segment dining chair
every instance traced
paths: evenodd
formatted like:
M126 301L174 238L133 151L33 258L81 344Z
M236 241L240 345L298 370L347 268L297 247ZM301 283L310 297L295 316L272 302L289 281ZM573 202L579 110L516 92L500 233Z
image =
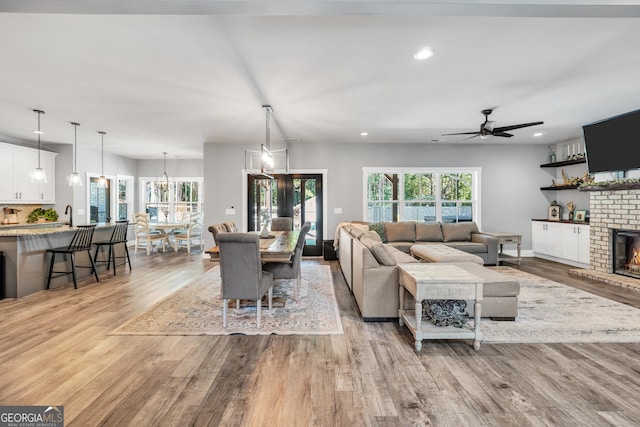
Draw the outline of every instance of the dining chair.
M228 232L226 226L223 224L215 224L208 227L208 231L212 233L214 240L214 244L216 245L218 244L217 237L220 233L226 233Z
M271 220L271 231L289 231L293 230L293 217L278 217Z
M261 328L261 314L262 298L268 291L268 307L270 311L272 306L273 274L267 271L263 271L260 252L259 238L256 234L242 233L222 233L217 236L220 256L220 266L223 308L223 327L227 328L228 306L229 300L236 299L236 308L240 309L240 299L255 300L257 309L257 328Z
M296 248L294 254L290 263L272 262L263 263L263 270L271 272L273 275L274 280L288 280L295 279L294 288L294 298L298 300L301 278L301 258L304 247L306 235L309 231L311 227L311 223L307 221L303 224L296 244Z
M225 222L222 224L226 227L226 231L229 232L237 233L239 230L235 222L231 221L227 222Z
M153 244L155 241L155 247L162 245L163 252L165 252L166 245L168 242L165 234L155 233L151 230L148 213L140 212L134 215L135 225L134 223L135 243L134 252L137 253L139 247L146 247L147 256L149 255L154 245Z
M93 235L96 225L84 225L78 226L76 231L68 246L47 249L51 253L51 257L46 289L50 289L50 283L52 278L63 276L72 275L74 285L74 289L78 289L77 284L76 268L91 268L97 282L99 282L99 278L97 272L91 253ZM62 271L54 271L55 258L57 254L69 255L70 269ZM87 252L91 266L80 266L75 264L75 255L79 252ZM60 273L54 276L53 273Z
M189 254L191 252L192 240L199 241L200 245L200 250L203 250L204 246L202 234L202 213L198 212L191 212L189 220L186 230L181 230L174 234L173 234L176 250L178 250L182 247L186 247Z
M127 220L119 220L114 227L110 238L108 241L100 242L95 242L94 262L96 265L100 263L107 263L107 271L109 270L112 262L113 262L113 274L116 275L116 259L125 259L129 266L130 271L132 268L127 243L127 236L129 221ZM100 250L105 247L108 247L108 255L106 260L99 260L98 257ZM117 245L123 245L124 255L118 256L115 249Z

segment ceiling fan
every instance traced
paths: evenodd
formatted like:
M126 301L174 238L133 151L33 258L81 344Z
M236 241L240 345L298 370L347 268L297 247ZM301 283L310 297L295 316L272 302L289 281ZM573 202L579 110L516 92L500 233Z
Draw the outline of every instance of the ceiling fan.
M494 121L489 121L489 116L493 110L491 109L486 109L481 112L485 117L485 121L480 126L480 131L456 133L444 134L442 136L455 135L473 135L467 139L473 138L479 136L483 139L485 139L491 136L505 137L509 138L514 135L506 132L512 130L543 124L542 121L498 127L494 127L495 123Z

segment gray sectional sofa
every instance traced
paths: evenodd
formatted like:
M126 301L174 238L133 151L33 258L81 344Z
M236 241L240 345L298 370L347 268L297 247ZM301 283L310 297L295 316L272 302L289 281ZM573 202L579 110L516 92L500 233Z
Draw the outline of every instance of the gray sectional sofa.
M383 235L378 229L380 225L370 225L375 230L369 230L370 224L347 223L339 226L337 236L337 251L342 271L349 286L353 293L363 318L369 321L388 320L398 318L398 272L397 263L420 262L407 253L414 244L447 244L458 249L466 248L470 252L494 263L497 256L497 241L492 237L475 232L477 226L473 223L444 224L439 235L437 228L440 224L393 223L385 224ZM520 285L509 280L500 281L494 272L478 265L473 274L486 273L493 283L484 287L484 296L482 316L506 319L514 319L517 315L517 303Z

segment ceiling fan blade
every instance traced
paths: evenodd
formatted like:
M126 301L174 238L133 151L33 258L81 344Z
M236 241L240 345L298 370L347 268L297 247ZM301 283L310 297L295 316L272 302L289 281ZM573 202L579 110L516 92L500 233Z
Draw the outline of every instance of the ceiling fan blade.
M513 136L512 134L504 132L495 132L494 131L493 136L506 137L508 137L509 138Z
M500 132L513 130L532 126L539 125L543 124L545 122L540 121L538 122L527 123L501 127L499 127L494 129L494 133L496 132Z
M442 134L442 136L457 135L480 135L480 132L475 131L473 132L468 132L458 133Z

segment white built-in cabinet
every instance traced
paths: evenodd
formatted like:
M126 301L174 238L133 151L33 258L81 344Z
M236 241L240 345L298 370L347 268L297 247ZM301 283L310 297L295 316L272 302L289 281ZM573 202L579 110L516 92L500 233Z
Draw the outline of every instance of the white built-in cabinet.
M538 255L569 264L589 264L590 239L589 235L590 231L589 225L583 224L540 221L532 221L532 241L533 251Z
M40 165L45 171L47 178L47 184L31 184L31 175L34 169L38 164L38 150L4 143L0 143L0 203L24 204L28 203L47 204L55 204L55 159L56 153L45 151L40 151Z

